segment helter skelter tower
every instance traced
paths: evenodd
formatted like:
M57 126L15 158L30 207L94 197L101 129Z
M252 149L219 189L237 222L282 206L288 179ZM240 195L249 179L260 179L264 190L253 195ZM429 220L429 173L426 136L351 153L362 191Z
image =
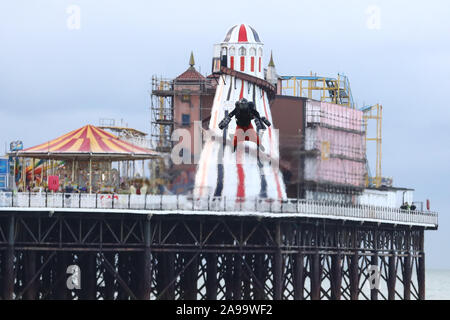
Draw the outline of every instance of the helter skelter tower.
M213 103L209 125L209 134L205 140L198 165L195 180L194 197L225 197L229 199L253 199L257 198L278 199L286 198L285 186L278 165L279 157L278 133L273 122L269 103L275 92L275 86L264 78L263 57L263 45L256 31L248 25L242 24L231 27L223 42L214 46L213 69L213 74L219 74L217 87ZM234 118L224 130L219 129L219 122L234 110L236 102L243 98L252 101L261 117L267 118L272 125L263 131L258 131L260 149L255 140L245 141L246 134L238 136L243 145L234 152L233 141L236 131L236 122Z

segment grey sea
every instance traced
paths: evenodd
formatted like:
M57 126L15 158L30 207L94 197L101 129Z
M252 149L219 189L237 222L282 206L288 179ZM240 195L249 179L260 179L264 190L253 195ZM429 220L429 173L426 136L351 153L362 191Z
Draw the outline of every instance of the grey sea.
M450 300L450 270L428 269L426 272L426 300Z

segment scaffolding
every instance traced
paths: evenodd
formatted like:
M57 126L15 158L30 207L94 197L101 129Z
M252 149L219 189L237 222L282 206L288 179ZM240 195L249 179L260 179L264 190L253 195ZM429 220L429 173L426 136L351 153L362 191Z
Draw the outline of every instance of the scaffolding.
M299 97L303 97L324 102L328 102L353 108L355 108L355 104L353 98L348 78L344 75L338 74L337 78L331 78L319 76L311 73L310 76L280 76L281 84L281 94L284 95Z
M200 111L200 117L203 121L203 113L207 113L211 109L211 105L203 105L200 98L200 105L192 105L191 96L214 96L216 80L208 78L202 79L166 79L161 77L153 76L152 79L151 104L151 138L154 149L162 154L161 161L155 161L152 169L153 177L159 177L158 184L163 185L167 185L173 178L167 169L171 168L170 155L173 145L171 138L174 129L183 124L178 122L175 118L175 109L179 102L188 103L192 107L198 107Z
M160 152L162 156L157 161L153 161L150 168L151 172L151 187L156 188L167 185L169 180L165 170L169 165L169 157L172 146L171 135L173 131L173 106L174 102L173 95L173 83L171 80L160 78L153 76L152 79L151 106L151 139L153 147L156 151Z
M363 117L364 121L363 122L364 130L366 134L366 143L371 141L376 143L376 162L375 160L376 167L375 172L375 176L371 176L369 173L369 169L366 179L366 187L371 187L380 188L384 184L392 185L392 179L384 179L382 176L382 167L381 163L382 159L382 105L378 104L371 106L367 106L361 109L364 113ZM368 130L369 120L375 120L376 124L376 130L375 137L369 135Z
M151 108L151 138L155 149L160 152L170 152L172 146L171 137L173 129L173 82L170 80L154 77L152 79Z
M121 119L120 124L115 119L105 118L100 118L98 128L109 130L115 133L118 137L122 139L135 138L144 138L148 134L133 128L128 127L126 123L125 125Z

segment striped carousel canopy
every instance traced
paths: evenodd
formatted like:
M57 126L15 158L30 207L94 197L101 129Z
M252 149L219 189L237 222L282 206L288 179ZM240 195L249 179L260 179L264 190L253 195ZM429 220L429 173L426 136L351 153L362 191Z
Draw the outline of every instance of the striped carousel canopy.
M64 159L83 158L96 158L100 157L121 160L130 160L147 159L157 157L159 153L153 150L147 149L122 140L113 134L91 125L87 125L55 139L30 148L25 149L15 154L20 157L26 157Z

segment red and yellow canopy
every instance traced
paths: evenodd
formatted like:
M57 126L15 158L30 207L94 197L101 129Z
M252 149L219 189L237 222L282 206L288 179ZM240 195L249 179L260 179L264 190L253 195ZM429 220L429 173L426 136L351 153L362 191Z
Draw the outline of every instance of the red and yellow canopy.
M159 156L157 152L146 148L140 147L125 141L121 140L113 134L91 125L86 126L70 132L60 137L42 144L29 148L23 150L18 152L16 156L43 158L62 158L85 157L101 157L127 159L146 159Z

